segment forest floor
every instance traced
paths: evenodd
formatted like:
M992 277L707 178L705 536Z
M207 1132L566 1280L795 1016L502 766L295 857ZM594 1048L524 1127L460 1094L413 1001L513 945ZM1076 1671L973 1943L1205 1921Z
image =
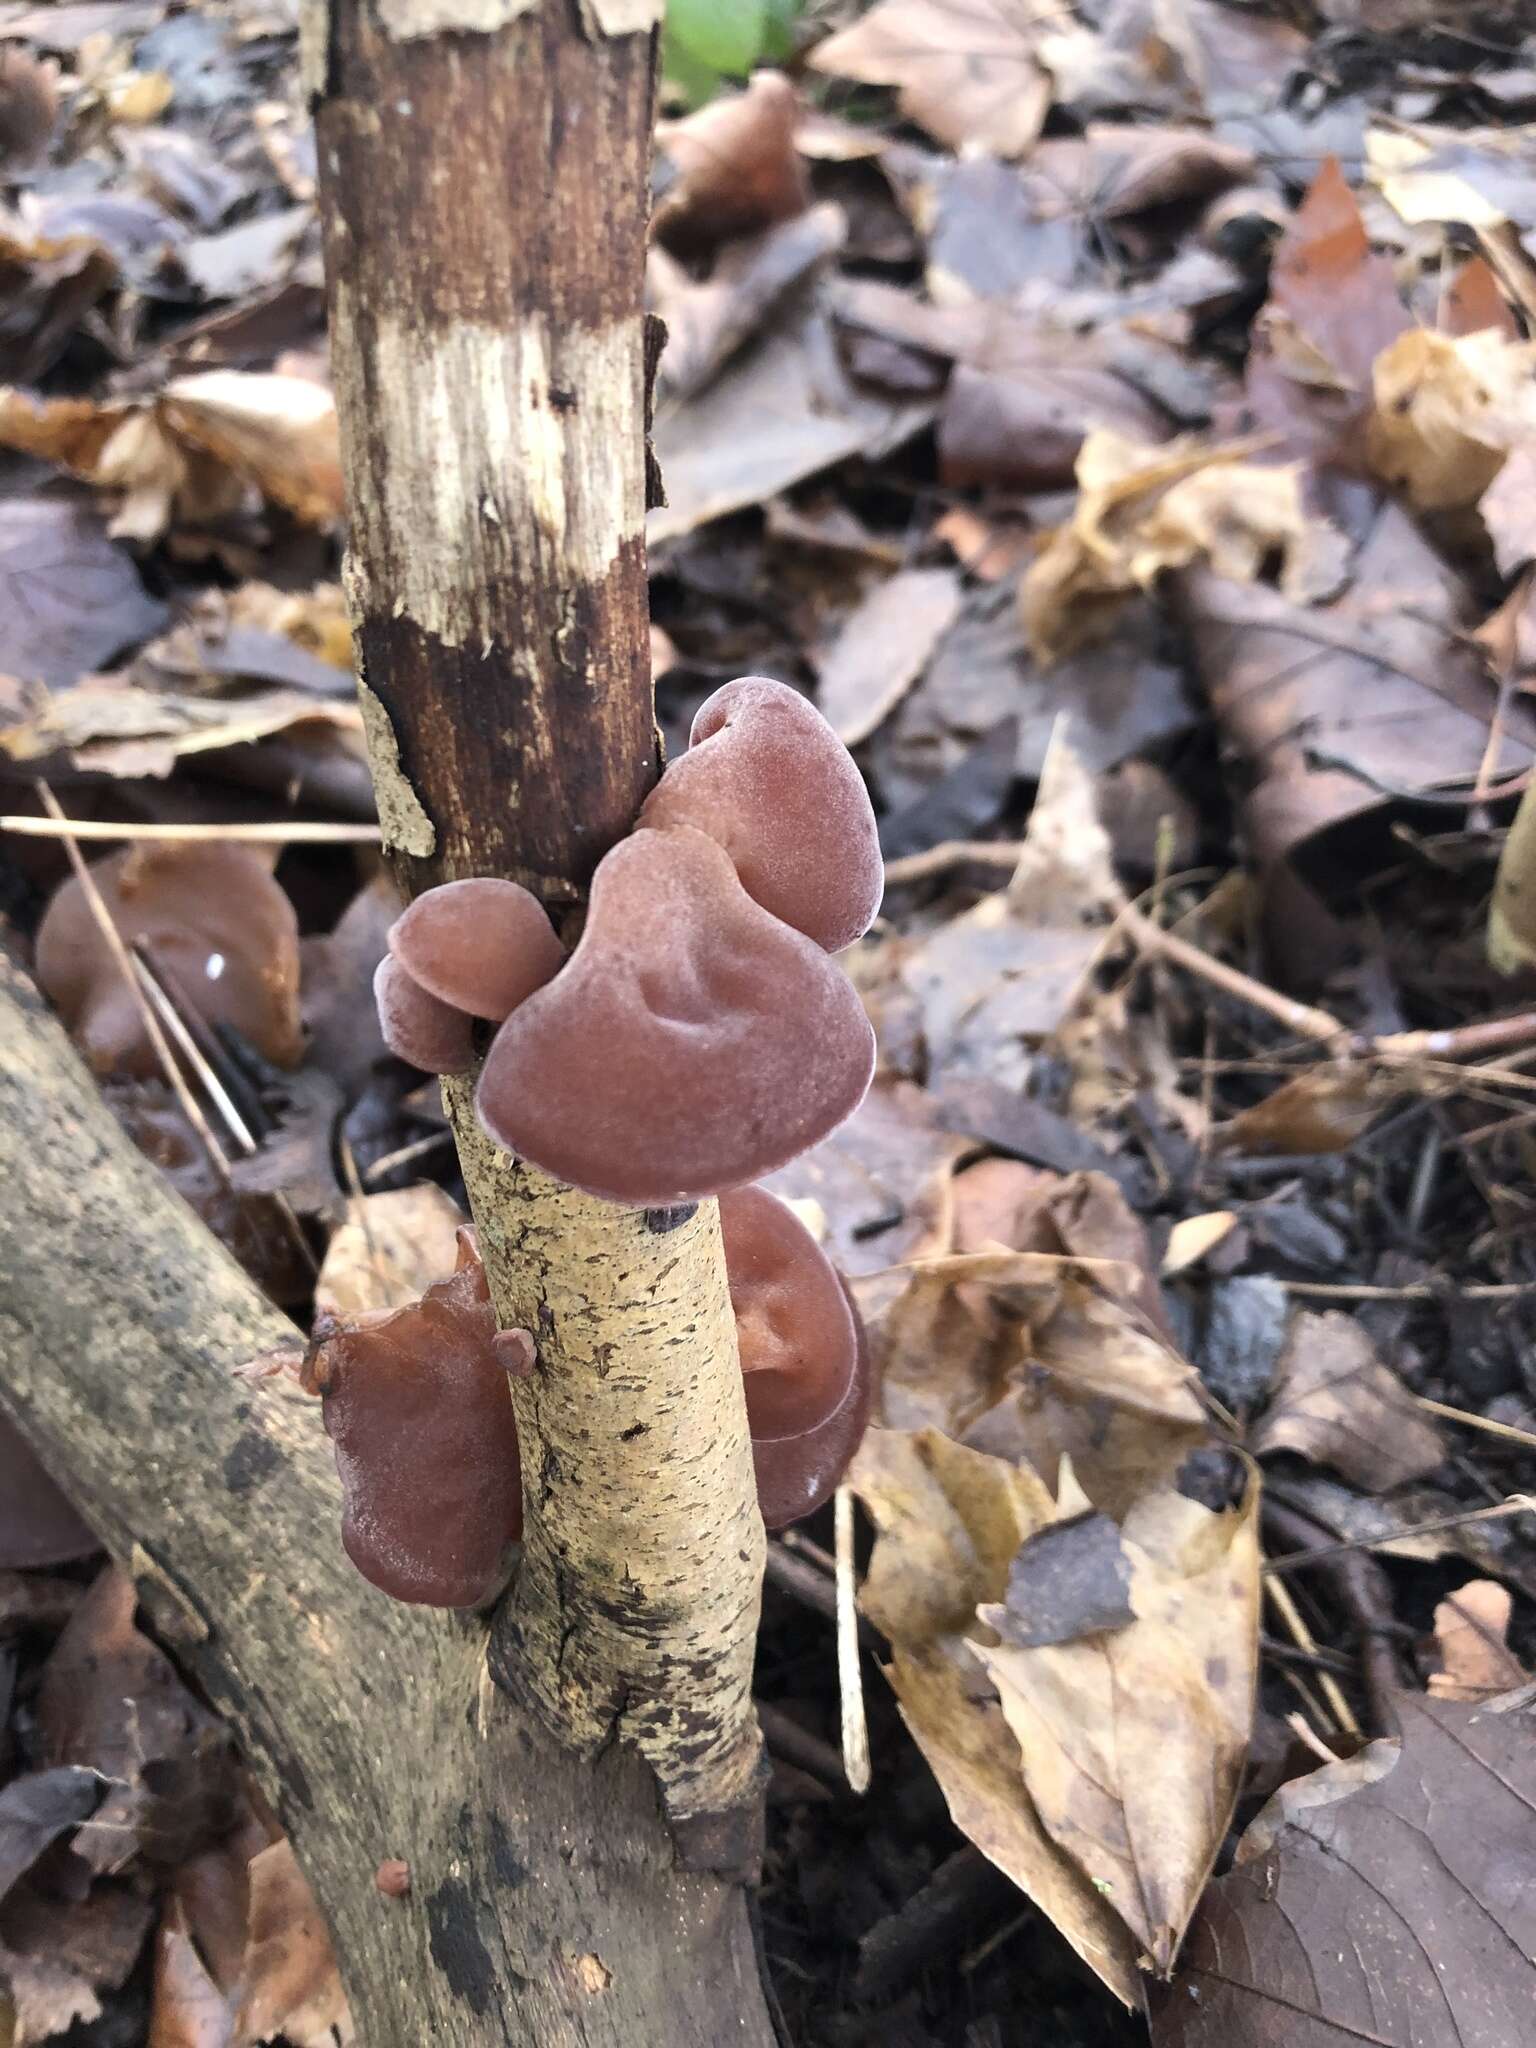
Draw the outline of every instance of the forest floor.
M883 915L846 961L877 1027L881 1069L865 1106L774 1180L851 1280L883 1377L880 1414L855 1466L862 1685L839 1688L832 1510L772 1540L757 1684L774 1768L761 1937L791 2041L829 2048L1234 2048L1290 2040L1516 2048L1536 1999L1532 1683L1536 1622L1536 341L1536 50L1496 7L1463 22L1410 0L1278 10L1193 0L883 0L773 11L774 32L732 50L674 6L647 297L667 325L654 436L669 502L651 516L652 655L669 753L720 682L768 673L809 692L866 774L888 868ZM38 964L121 1120L298 1323L400 1304L451 1269L462 1194L435 1084L384 1053L370 990L390 919L339 579L342 509L309 129L290 0L10 0L0 29L0 941L30 966L41 915L83 851L116 904L137 900L143 977L193 1047L171 1086L102 963ZM312 2048L352 2038L317 1904L222 1729L135 1620L132 1590L0 1425L0 2046ZM215 1005L188 997L192 946L220 958Z

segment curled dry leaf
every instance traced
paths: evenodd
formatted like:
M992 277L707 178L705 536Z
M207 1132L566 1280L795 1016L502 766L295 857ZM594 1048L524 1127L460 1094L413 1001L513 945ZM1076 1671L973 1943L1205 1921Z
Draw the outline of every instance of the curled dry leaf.
M0 390L0 443L55 464L118 498L110 532L143 540L155 539L174 520L194 526L238 511L251 489L310 524L329 525L341 515L342 492L334 401L325 387L295 375L215 369L173 379L152 400L36 400L15 389Z
M1512 340L1491 328L1456 337L1416 327L1401 335L1379 354L1373 368L1374 409L1367 433L1368 455L1375 472L1420 511L1464 511L1475 505L1496 479L1508 452L1523 442L1536 442L1536 345Z
M1527 1684L1530 1677L1506 1641L1514 1599L1506 1588L1490 1580L1473 1580L1436 1606L1433 1627L1440 1666L1428 1678L1428 1691L1435 1698L1474 1703L1483 1702Z
M1270 1406L1253 1433L1252 1448L1260 1454L1288 1450L1331 1468L1364 1490L1378 1494L1425 1476L1443 1463L1446 1453L1440 1433L1397 1376L1379 1357L1367 1332L1351 1316L1335 1310L1319 1314L1302 1311L1294 1317L1279 1362Z
M1530 1818L1536 1799L1536 1719L1529 1687L1481 1706L1397 1695L1404 1735L1285 1785L1243 1837L1236 1868L1209 1888L1188 1934L1180 1976L1154 2003L1155 2048L1284 2048L1506 2048L1528 2037L1536 1991L1536 1860Z
M1079 493L1073 515L1027 571L1019 589L1022 613L1031 648L1042 662L1053 661L1102 631L1117 599L1152 587L1163 572L1201 562L1225 579L1254 583L1274 556L1281 558L1281 591L1298 600L1316 599L1339 587L1348 545L1330 522L1308 512L1303 502L1301 465L1262 465L1250 460L1253 443L1211 448L1186 438L1152 449L1102 428L1088 435L1077 461Z
M1286 1155L1325 1155L1349 1149L1400 1091L1363 1062L1324 1062L1292 1077L1260 1102L1244 1110L1220 1128L1218 1139L1222 1149L1239 1152Z
M1062 0L882 0L855 23L819 44L809 58L816 71L898 89L901 112L937 139L954 147L1019 157L1036 142L1053 97L1051 77L1040 58L1040 42L1050 31L1067 32L1075 25Z
M355 2036L323 1915L285 1837L260 1852L250 1862L250 1913L243 1992L236 2023L236 2042L266 2042L280 2036L298 2048L349 2048Z

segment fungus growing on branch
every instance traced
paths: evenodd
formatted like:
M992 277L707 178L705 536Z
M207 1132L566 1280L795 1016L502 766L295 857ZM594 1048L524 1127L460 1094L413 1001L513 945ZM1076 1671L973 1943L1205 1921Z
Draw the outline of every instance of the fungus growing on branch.
M813 705L791 688L770 679L746 676L723 686L700 707L691 729L689 750L668 767L640 812L639 825L663 831L688 825L706 833L726 849L748 894L762 907L830 952L840 950L865 933L877 913L883 890L883 866L871 801L849 752Z
M852 985L819 947L765 911L742 887L728 854L710 836L685 826L661 831L639 829L607 853L594 874L586 928L566 968L512 1012L491 1045L477 1094L480 1119L493 1140L571 1185L618 1203L659 1208L717 1193L770 1172L825 1136L859 1105L874 1069L874 1034Z
M472 1016L444 1002L416 983L393 955L386 955L375 970L373 986L382 1038L390 1053L425 1072L442 1075L463 1072L474 1062Z
M320 1346L306 1380L320 1394L344 1495L342 1538L347 1554L368 1581L401 1601L448 1607L475 1606L495 1593L507 1574L510 1547L521 1535L522 1505L518 1444L507 1373L497 1355L495 1319L483 1266L462 1235L459 1269L415 1304L345 1323Z
M822 1422L800 1436L758 1440L753 1437L752 1448L759 1509L766 1527L772 1531L803 1519L831 1498L865 1435L873 1403L875 1384L872 1356L861 1320L844 1288L853 1321L857 1347L851 1384L842 1405Z
M413 982L443 1004L496 1024L559 971L565 952L540 902L530 891L511 881L484 877L450 882L425 891L409 905L387 934L390 953Z
M292 906L266 860L249 848L228 840L184 844L141 843L93 865L90 873L124 943L143 942L158 973L207 1023L231 1025L267 1060L287 1068L297 1064L302 1051L297 923ZM72 876L56 890L38 930L36 976L95 1071L145 1079L160 1072L139 1008L78 880Z
M824 1423L841 1407L853 1382L859 1343L856 1319L835 1267L788 1205L761 1187L744 1187L721 1195L720 1221L751 1435L755 1442L800 1437Z

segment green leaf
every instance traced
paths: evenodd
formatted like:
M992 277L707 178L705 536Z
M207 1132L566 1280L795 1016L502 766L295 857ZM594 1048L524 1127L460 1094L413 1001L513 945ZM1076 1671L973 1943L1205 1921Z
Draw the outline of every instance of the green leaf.
M735 77L746 77L762 54L768 27L770 0L668 0L666 23L667 40L685 57L693 59L694 65ZM669 75L678 75L669 63Z

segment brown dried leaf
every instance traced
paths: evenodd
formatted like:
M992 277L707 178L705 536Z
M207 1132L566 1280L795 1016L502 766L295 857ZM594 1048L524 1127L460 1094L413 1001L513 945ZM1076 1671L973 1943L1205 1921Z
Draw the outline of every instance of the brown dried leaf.
M1436 1606L1433 1626L1441 1665L1428 1679L1428 1692L1435 1698L1465 1702L1483 1702L1529 1683L1530 1676L1505 1641L1514 1605L1509 1590L1490 1580L1473 1580Z
M456 1262L456 1231L466 1220L448 1195L433 1183L425 1184L353 1198L349 1220L332 1235L315 1287L316 1314L343 1318L396 1308L419 1299L429 1287L453 1272Z
M1276 554L1282 559L1281 587L1293 599L1316 598L1339 586L1348 546L1329 522L1308 513L1303 503L1301 465L1263 465L1247 460L1252 446L1210 447L1186 438L1152 449L1100 428L1086 437L1076 466L1080 490L1073 517L1028 569L1021 585L1021 609L1030 643L1040 661L1051 662L1102 632L1118 598L1152 587L1164 572L1200 562L1225 579L1252 584Z
M1287 1155L1325 1155L1349 1149L1399 1091L1387 1080L1362 1062L1323 1062L1292 1077L1260 1102L1244 1110L1220 1127L1218 1138L1222 1149L1236 1152Z
M141 1856L161 1865L179 1862L227 1829L233 1815L236 1775L228 1729L188 1693L166 1656L133 1625L136 1599L133 1583L114 1566L102 1572L58 1639L43 1668L37 1696L37 1718L44 1756L51 1765L73 1764L90 1768L111 1782L106 1798L73 1840L72 1853L97 1874L116 1873Z
M234 2039L237 2048L282 2036L296 2048L349 2048L355 2036L324 1919L286 1837L254 1856L250 1865L250 1926L242 1996Z
M875 731L918 678L936 643L958 614L961 598L959 577L953 569L903 569L877 587L845 618L836 639L819 661L818 706L846 746L855 747Z
M167 1907L156 1936L151 2018L146 2048L232 2048L234 2013L233 2002L220 1991L190 1935L180 1903L173 1899Z
M158 630L166 622L166 606L146 593L130 554L109 541L103 521L84 506L57 499L19 497L0 502L0 671L22 680L62 688Z
M1043 35L1075 26L1062 0L881 0L850 27L820 43L809 56L812 67L825 73L898 88L901 113L950 146L1019 157L1036 141L1052 100L1052 82L1038 55Z
M60 1564L87 1557L100 1548L99 1541L37 1457L17 1427L0 1414L0 1568L34 1568Z
M1044 1910L1086 1963L1128 2007L1140 2002L1135 1947L1107 1903L1042 1828L1022 1776L1018 1747L967 1638L979 1603L1002 1598L1011 1561L1025 1538L1054 1519L1055 1502L1034 1474L957 1446L932 1429L913 1434L872 1428L852 1466L849 1480L879 1531L860 1605L891 1642L892 1656L887 1673L912 1734L940 1784L957 1827Z
M690 532L701 524L767 500L802 479L851 457L889 451L920 429L932 414L929 405L891 402L854 383L840 361L828 314L813 300L795 319L773 327L757 346L739 356L693 401L659 408L653 443L667 490L667 505L649 514L648 531L652 544Z
M980 1606L977 1617L1004 1635L1000 1647L976 1647L1020 1747L1026 1785L1043 1826L1127 1925L1157 1975L1167 1975L1231 1818L1246 1760L1258 1666L1260 1575L1256 1483L1239 1510L1220 1515L1174 1492L1149 1495L1126 1515L1122 1535L1135 1620L1086 1640L1021 1647L1008 1639L1011 1607Z
M1464 511L1475 505L1494 482L1508 453L1522 442L1536 443L1536 347L1488 329L1458 337L1417 328L1406 332L1379 353L1373 369L1374 408L1367 434L1368 455L1375 472L1420 511Z
M1155 2048L1477 2048L1509 2048L1528 2037L1536 1996L1536 1871L1533 1867L1531 1813L1536 1803L1536 1719L1529 1688L1481 1706L1398 1695L1403 1741L1377 1743L1349 1763L1330 1765L1283 1788L1245 1835L1236 1869L1210 1887L1188 1934L1181 1976L1154 2006Z
M794 141L800 103L792 85L776 71L759 72L741 93L721 95L681 120L659 122L655 140L662 162L662 185L652 221L661 240L693 247L759 232L804 211L810 200L809 184Z
M1333 1468L1352 1483L1375 1494L1426 1476L1444 1461L1446 1451L1438 1430L1394 1372L1381 1361L1368 1334L1351 1316L1335 1310L1319 1314L1302 1311L1294 1317L1278 1364L1270 1406L1253 1432L1252 1448L1261 1455L1286 1449Z

